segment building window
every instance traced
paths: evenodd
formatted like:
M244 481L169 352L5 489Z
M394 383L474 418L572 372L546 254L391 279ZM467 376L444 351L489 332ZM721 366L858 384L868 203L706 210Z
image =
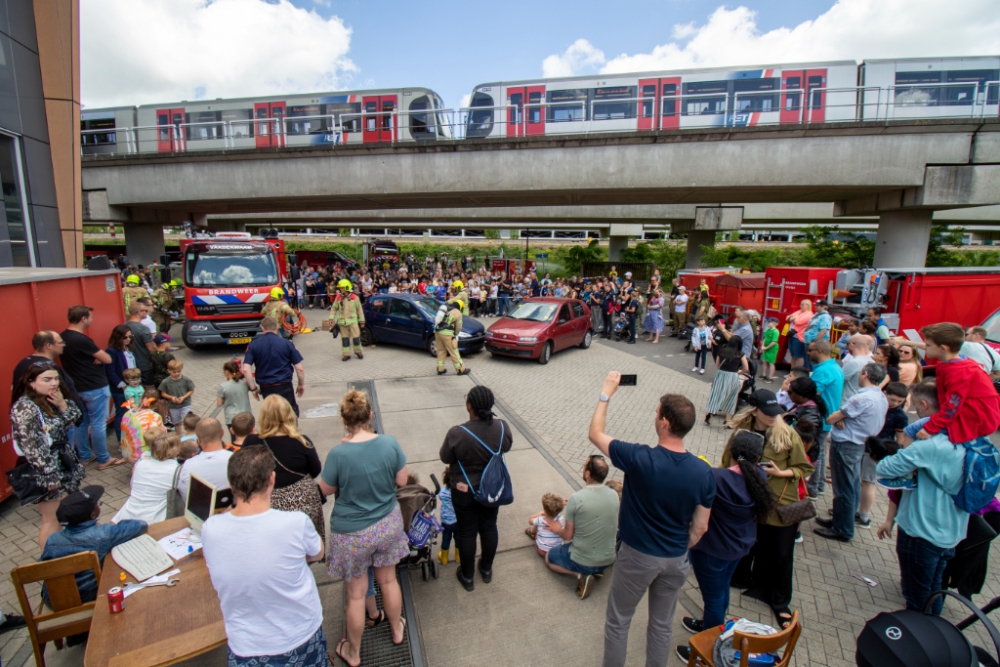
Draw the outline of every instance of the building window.
M3 196L2 207L0 214L0 244L9 246L10 259L6 258L7 252L0 246L0 260L13 266L26 267L37 265L33 236L24 200L23 164L21 157L19 139L6 135L0 134L0 184Z

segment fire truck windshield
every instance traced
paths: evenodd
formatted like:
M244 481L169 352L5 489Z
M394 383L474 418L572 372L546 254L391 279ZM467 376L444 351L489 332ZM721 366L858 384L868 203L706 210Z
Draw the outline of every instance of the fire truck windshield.
M274 254L270 248L246 246L240 248L212 248L201 250L190 249L186 252L185 263L186 284L193 287L244 287L276 285L278 281L277 268Z
M999 310L990 316L982 326L987 329L987 340L996 344L1000 344L1000 310Z

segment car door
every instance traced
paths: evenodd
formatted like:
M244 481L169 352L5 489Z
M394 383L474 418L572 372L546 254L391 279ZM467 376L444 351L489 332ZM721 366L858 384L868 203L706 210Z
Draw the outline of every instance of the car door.
M423 347L424 319L412 303L404 299L389 299L389 314L386 326L392 331L393 342L414 347Z
M589 320L586 316L586 311L581 302L574 301L570 304L573 315L573 337L572 344L576 345L582 343L590 325Z
M569 304L563 303L556 316L554 324L554 344L556 350L560 350L570 346L572 344L573 324L573 319Z
M380 341L389 341L389 335L386 330L387 311L388 307L387 303L388 299L384 298L375 297L370 299L366 305L366 325L371 331L374 338Z

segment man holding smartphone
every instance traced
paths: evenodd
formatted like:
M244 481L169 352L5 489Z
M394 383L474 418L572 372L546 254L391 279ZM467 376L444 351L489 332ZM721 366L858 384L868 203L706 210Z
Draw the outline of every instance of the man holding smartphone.
M680 394L664 394L655 410L654 427L658 441L655 447L624 442L605 434L608 403L620 385L621 373L611 371L603 383L600 398L590 424L589 439L615 466L626 473L619 517L619 530L622 542L613 572L606 614L604 667L622 667L626 661L628 632L637 604L649 590L649 614L646 651L646 665L666 665L669 656L672 626L678 595L689 573L688 549L699 541L707 530L715 491L715 482L710 467L685 450L683 439L695 424L695 409L690 400Z

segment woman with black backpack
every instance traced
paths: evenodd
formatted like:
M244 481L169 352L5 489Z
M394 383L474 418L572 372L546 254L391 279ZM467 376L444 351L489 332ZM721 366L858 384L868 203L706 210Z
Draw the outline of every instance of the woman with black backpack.
M456 542L460 560L456 578L467 591L473 591L478 536L482 550L478 566L483 582L487 584L492 581L492 566L498 548L499 536L497 527L498 507L481 504L474 498L481 489L483 472L493 459L494 454L509 452L513 443L512 429L504 420L496 418L492 410L495 398L492 391L484 386L476 386L467 394L466 407L470 419L464 424L452 427L447 434L440 451L440 460L449 465L453 503L457 524Z

